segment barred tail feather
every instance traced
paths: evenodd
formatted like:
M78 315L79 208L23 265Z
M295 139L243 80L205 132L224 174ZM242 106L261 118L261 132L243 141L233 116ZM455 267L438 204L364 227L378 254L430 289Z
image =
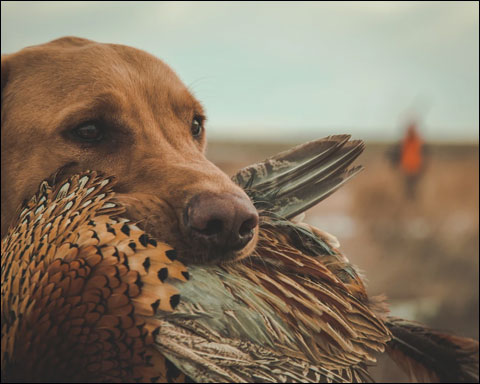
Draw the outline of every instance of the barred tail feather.
M479 344L476 340L460 337L430 329L418 323L396 318L388 317L387 326L393 335L392 340L387 345L387 351L389 355L411 378L421 382L458 382L466 383L479 381Z

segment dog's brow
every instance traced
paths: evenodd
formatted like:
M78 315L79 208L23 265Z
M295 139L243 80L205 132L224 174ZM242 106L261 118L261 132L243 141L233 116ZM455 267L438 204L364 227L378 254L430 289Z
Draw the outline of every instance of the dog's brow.
M122 95L117 92L113 91L109 91L107 92L103 92L93 96L93 104L98 105L112 109L120 109L125 103L125 99Z
M195 111L197 111L194 104L192 103L175 103L173 106L176 115L181 117L182 118L191 118L193 114L198 113Z
M170 97L172 107L175 113L179 116L191 116L193 113L204 116L204 110L200 102L186 89L185 89L180 92L173 93Z
M105 119L111 120L113 116L120 116L118 112L122 110L123 105L122 98L114 93L102 93L93 97L92 100L73 104L68 109L63 111L60 125L61 129L65 129L80 123L92 120L102 119L107 120Z

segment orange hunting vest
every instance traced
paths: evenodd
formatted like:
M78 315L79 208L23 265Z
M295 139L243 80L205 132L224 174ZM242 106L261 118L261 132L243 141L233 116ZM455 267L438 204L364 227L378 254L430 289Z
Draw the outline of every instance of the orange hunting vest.
M422 164L422 141L418 136L414 135L415 136L410 136L405 139L402 145L401 158L401 166L404 171L408 174L415 174L419 172L421 168Z

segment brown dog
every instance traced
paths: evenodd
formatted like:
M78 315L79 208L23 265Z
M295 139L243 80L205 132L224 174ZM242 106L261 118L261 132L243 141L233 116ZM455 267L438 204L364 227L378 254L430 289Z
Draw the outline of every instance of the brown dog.
M250 254L255 246L258 230L258 215L246 194L204 156L205 136L203 125L205 118L202 107L168 66L158 59L140 50L120 45L98 43L84 39L67 37L42 45L29 47L13 54L2 56L1 201L1 230L3 238L20 204L32 195L42 180L57 172L63 176L87 169L95 170L118 177L118 197L128 206L128 216L162 240L175 247L182 260L200 262L237 259Z

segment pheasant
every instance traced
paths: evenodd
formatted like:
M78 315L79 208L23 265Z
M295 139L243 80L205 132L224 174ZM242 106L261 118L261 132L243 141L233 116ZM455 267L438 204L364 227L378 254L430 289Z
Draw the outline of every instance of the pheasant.
M217 381L242 382L369 382L367 367L375 362L374 353L385 350L413 376L420 380L457 381L478 381L478 342L431 330L419 324L386 316L380 303L368 298L362 280L347 259L339 251L334 237L293 218L328 196L359 171L361 167L348 168L363 149L363 142L349 140L349 136L339 135L305 144L244 169L233 178L252 198L261 216L259 243L251 257L224 265L184 265L177 260L175 250L150 236L123 216L125 208L114 198L114 178L88 171L58 183L44 181L33 198L24 204L16 222L2 241L2 288L1 292L2 348L2 381L149 382Z

